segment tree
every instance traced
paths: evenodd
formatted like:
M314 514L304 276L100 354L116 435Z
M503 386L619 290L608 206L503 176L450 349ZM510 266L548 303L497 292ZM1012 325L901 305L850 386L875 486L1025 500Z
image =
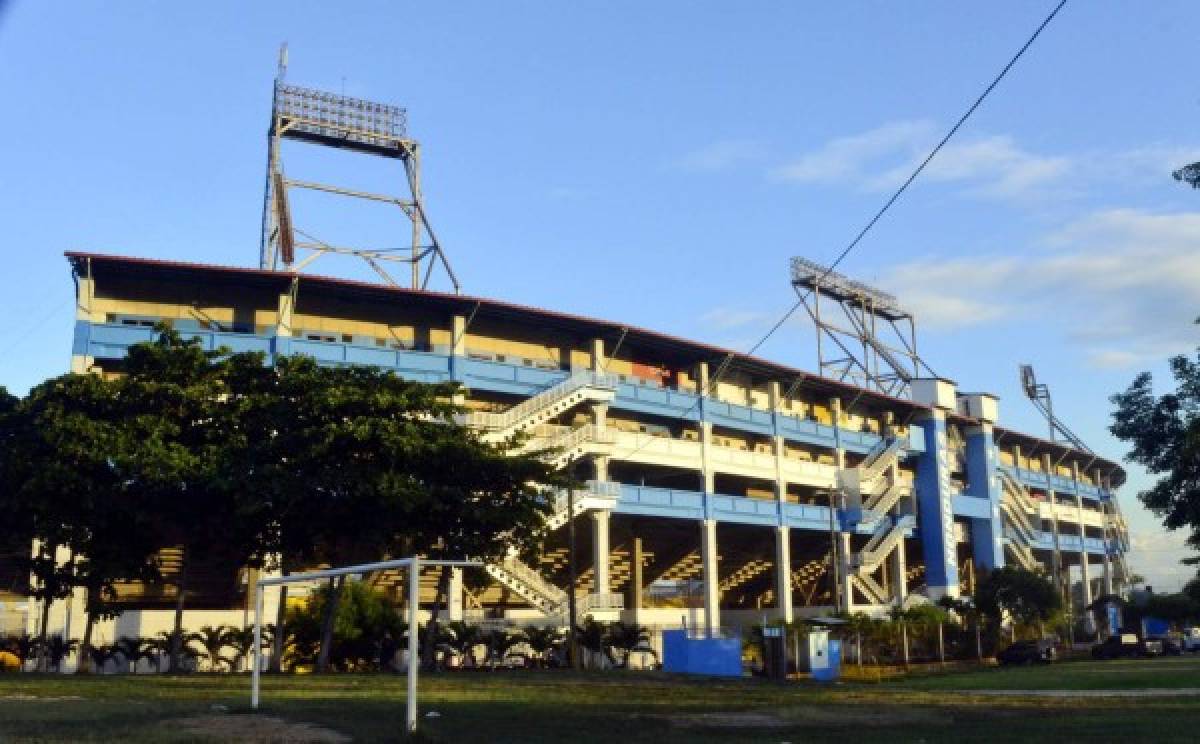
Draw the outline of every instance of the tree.
M1160 518L1168 529L1189 528L1188 545L1200 551L1200 349L1194 359L1181 355L1173 357L1168 362L1177 389L1158 396L1154 394L1152 376L1148 371L1138 375L1126 391L1111 397L1115 406L1109 432L1132 447L1125 459L1140 465L1159 478L1150 488L1137 494L1143 504ZM1200 561L1199 557L1184 562L1193 563Z
M990 571L979 578L974 596L975 607L982 613L999 622L1005 613L1013 619L1027 625L1040 624L1051 619L1062 607L1062 599L1051 581L1039 574L1009 564L1001 568Z
M7 416L8 453L18 462L7 466L10 486L3 510L11 519L16 537L27 545L17 565L25 565L36 581L29 592L42 601L41 636L45 638L47 614L52 601L68 596L76 586L86 589L86 620L82 646L89 649L95 620L119 614L114 604L117 581L154 578L158 575L151 560L157 546L145 523L145 506L136 488L131 488L128 467L132 451L142 444L140 421L128 419L122 409L128 388L122 381L105 379L96 375L64 375L39 384ZM80 671L87 669L91 655L81 655ZM28 545L36 540L37 552L30 557Z

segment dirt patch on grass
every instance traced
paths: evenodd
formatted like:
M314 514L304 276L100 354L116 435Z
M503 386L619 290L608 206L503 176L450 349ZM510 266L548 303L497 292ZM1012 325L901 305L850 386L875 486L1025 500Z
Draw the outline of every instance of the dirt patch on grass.
M84 699L79 696L41 696L17 693L8 695L0 695L0 702L5 702L9 701L18 702L51 702L78 701Z
M291 722L274 716L243 714L228 715L217 714L191 717L170 721L165 724L174 729L198 736L210 737L216 741L229 742L235 741L247 744L340 744L352 741L349 736L332 730L305 723Z
M783 728L801 726L820 726L824 727L855 726L884 727L910 725L952 726L953 718L944 712L936 710L889 707L830 705L810 705L806 706L790 706L774 711L749 711L684 714L664 716L673 726L681 728Z

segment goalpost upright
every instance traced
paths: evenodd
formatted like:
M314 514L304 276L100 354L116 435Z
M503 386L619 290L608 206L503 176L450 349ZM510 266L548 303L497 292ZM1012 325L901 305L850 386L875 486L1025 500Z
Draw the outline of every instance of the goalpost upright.
M408 568L409 600L406 721L408 731L413 732L417 726L417 701L419 582L419 574L421 566L452 567L483 566L480 561L423 559L415 557L258 579L256 585L251 704L252 709L258 710L260 696L262 621L265 587L329 578L345 575L363 574L386 569ZM282 629L278 629L277 642L281 641Z

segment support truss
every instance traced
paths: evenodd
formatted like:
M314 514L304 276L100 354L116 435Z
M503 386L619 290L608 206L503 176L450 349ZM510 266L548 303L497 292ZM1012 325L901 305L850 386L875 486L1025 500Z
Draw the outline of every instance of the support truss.
M823 376L851 383L897 397L908 395L911 379L936 375L923 361L917 353L915 317L901 308L894 296L851 279L804 258L796 257L792 259L792 284L815 327L819 368Z
M420 145L407 134L407 114L403 108L286 84L286 45L281 51L279 72L275 82L271 124L268 133L268 160L260 248L260 264L263 269L300 271L323 255L350 255L365 261L387 284L400 285L388 267L393 264L408 264L410 288L425 289L438 266L443 268L456 293L461 288L429 221L421 193ZM411 228L404 233L405 246L396 248L346 246L327 243L294 225L288 192L293 189L309 190L390 205L403 214ZM400 161L404 171L404 193L396 195L374 193L313 181L287 178L279 150L284 139L351 151L356 153Z

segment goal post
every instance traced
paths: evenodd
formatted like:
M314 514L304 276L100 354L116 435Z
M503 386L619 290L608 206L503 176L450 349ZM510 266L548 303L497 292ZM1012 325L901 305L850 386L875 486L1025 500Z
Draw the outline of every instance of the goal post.
M407 568L409 600L406 720L408 732L414 732L417 727L417 701L419 592L420 586L419 576L421 567L478 567L483 565L480 561L424 559L414 556L409 558L384 561L259 579L256 584L251 703L251 708L257 710L259 706L262 653L262 620L265 588L269 586L279 586L290 583L304 582L347 575L357 575L388 569ZM277 632L277 642L282 642L282 627Z

